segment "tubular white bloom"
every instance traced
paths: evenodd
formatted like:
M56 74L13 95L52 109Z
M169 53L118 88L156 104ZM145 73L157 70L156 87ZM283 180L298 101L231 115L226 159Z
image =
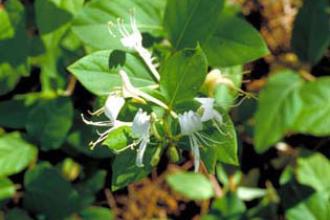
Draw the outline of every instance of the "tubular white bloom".
M150 115L149 115L141 109L139 109L139 110L135 116L133 121L132 128L132 136L138 139L135 143L135 145L139 144L139 147L137 152L136 165L139 167L143 167L143 159L146 148L150 140L150 123L151 119Z
M106 101L104 108L104 112L106 116L111 120L114 125L115 126L117 119L118 116L121 110L125 103L125 99L123 97L116 95L109 95Z
M124 97L129 98L129 97L132 98L145 100L153 103L167 110L170 108L165 104L165 103L158 99L157 99L150 95L134 87L131 83L127 74L124 70L121 69L119 72L122 82L122 92ZM175 112L171 111L171 113L173 117L177 118L177 116Z
M216 110L214 108L214 99L212 98L196 98L194 99L200 103L201 103L201 108L203 112L201 118L202 121L205 122L211 120L212 120L213 123L215 127L220 133L224 134L224 133L221 129L222 124L223 126L223 118L221 114Z
M83 114L81 114L81 115L83 122L87 124L87 125L91 125L99 127L111 127L104 132L100 133L98 132L99 137L95 142L91 142L90 145L92 149L98 144L105 140L110 132L117 128L121 126L128 125L132 124L127 122L122 122L118 120L117 119L118 116L120 111L124 105L125 103L125 99L117 94L113 93L108 96L108 97L104 106L96 111L89 114L94 115L99 115L103 113L104 113L109 120L96 122L90 121L85 118Z
M135 18L132 14L130 17L130 33L127 29L122 19L117 18L117 27L119 32L121 36L120 40L123 46L124 46L130 49L135 50L144 61L154 76L159 82L160 79L160 75L157 70L156 68L159 64L154 64L155 59L152 55L147 49L143 47L142 42L142 35L137 26ZM110 21L109 26L109 31L115 38L116 36L112 30L113 25Z
M199 147L204 145L205 146L209 145L213 143L219 144L219 142L213 140L199 132L203 129L202 121L203 122L201 117L196 113L192 111L188 111L178 115L179 122L181 131L181 135L188 136L191 149L192 152L194 156L194 168L196 173L199 169L200 159L200 154Z

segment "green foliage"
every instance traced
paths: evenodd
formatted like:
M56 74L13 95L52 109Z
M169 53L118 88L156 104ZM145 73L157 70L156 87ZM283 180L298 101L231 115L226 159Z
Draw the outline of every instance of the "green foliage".
M199 46L194 50L186 50L176 53L171 57L167 60L162 68L161 75L160 87L163 94L167 100L170 106L174 106L179 103L185 101L192 99L198 92L205 79L207 68L207 61L205 56L203 52Z
M294 28L293 30L292 43L293 48L298 55L301 60L307 62L311 64L316 64L321 58L328 47L330 42L330 26L329 22L330 16L328 11L330 4L325 0L305 0L303 5L298 14L296 18Z
M164 20L164 25L166 30L169 34L169 37L174 48L178 49L189 48L194 48L198 42L204 42L208 37L214 30L216 26L219 14L222 9L224 2L223 0L184 0L180 1L170 0L167 3Z
M7 176L21 172L24 169L32 162L35 161L37 154L36 148L32 145L23 140L18 132L15 132L1 136L0 137L0 176L2 177Z
M198 173L179 172L177 173L171 174L167 177L166 181L173 189L175 191L190 199L195 200L203 200L211 198L214 194L212 185L210 181L204 176L203 175Z
M121 49L122 47L119 41L119 36L114 39L109 33L107 25L109 21L116 23L118 17L125 19L125 23L129 23L128 17L133 10L137 18L137 22L142 31L157 35L161 35L163 32L162 21L162 17L165 1L161 0L140 0L128 1L116 0L110 1L98 0L94 0L87 3L85 7L80 11L75 20L73 26L73 32L86 44L94 48L103 50L106 49Z
M158 207L137 208L141 211L157 210L162 216L168 201L176 200L178 207L193 200L203 214L196 213L202 220L225 219L306 219L325 220L329 219L330 177L326 171L330 169L328 143L330 132L330 81L325 53L329 45L329 4L324 0L306 0L298 12L293 28L292 49L300 60L281 69L282 53L278 51L262 64L244 65L270 53L261 35L244 17L247 11L231 1L216 0L41 0L30 1L8 0L0 2L0 205L0 219L17 220L99 220L120 218L123 210L130 212L132 207L114 207L106 189L111 189L115 200L127 194L126 187L150 176L152 187L146 186ZM276 143L278 154L257 156L253 149L262 154ZM140 205L136 198L145 199L129 192L127 197ZM262 77L256 82L245 86L247 81ZM269 79L263 75L269 68L271 72ZM265 78L267 84L256 94ZM264 16L259 21L264 29ZM165 196L163 187L170 192ZM174 217L173 212L164 214ZM254 100L243 100L257 96ZM176 217L186 219L187 215ZM274 66L271 60L277 60Z
M262 152L266 150L273 144L280 140L288 131L296 132L318 136L325 136L330 134L329 125L329 118L325 116L330 114L329 101L330 97L329 84L329 77L321 77L312 82L307 82L302 79L296 71L284 70L271 77L265 88L260 95L258 110L256 114L256 124L255 139L257 151Z
M60 99L48 100L43 100L29 113L28 118L26 123L26 127L28 134L35 138L41 145L41 150L49 150L56 149L60 147L64 141L72 124L73 111L73 107L71 101L66 98L58 98Z
M266 45L258 32L249 24L242 19L232 15L224 14L220 16L215 32L202 44L202 46L208 58L208 60L211 66L227 67L230 66L244 64L244 63L252 61L269 53Z
M109 65L111 65L110 55L113 51L98 51L87 56L79 60L68 68L79 80L89 91L97 95L106 95L110 92L116 87L121 86L121 80L118 74L118 68L113 68L109 69ZM140 87L147 86L153 84L153 80L145 66L141 62L138 58L130 54L126 54L124 63L123 68L129 75L132 81L133 85Z
M46 215L48 219L62 219L67 216L71 213L77 210L78 206L79 199L79 195L77 191L73 188L71 184L64 179L56 169L51 167L49 164L44 163L39 165L25 174L24 181L24 186L26 189L26 194L24 197L24 206L33 212L42 214ZM58 210L55 212L52 210Z

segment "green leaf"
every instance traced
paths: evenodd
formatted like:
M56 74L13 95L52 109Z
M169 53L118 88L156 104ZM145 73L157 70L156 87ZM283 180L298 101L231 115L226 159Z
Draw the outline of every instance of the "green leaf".
M109 133L107 139L101 144L108 146L108 148L115 152L120 150L128 146L132 141L131 133L132 129L130 126L122 126L118 128Z
M157 147L152 147L148 145L144 157L144 167L136 167L136 151L129 149L123 152L116 156L113 162L112 167L112 172L111 189L114 191L124 187L134 182L136 182L146 177L151 172L152 168L150 164L151 159Z
M36 148L25 141L21 138L19 132L15 132L1 136L0 137L0 177L6 176L18 173L27 167L30 163L36 159L37 153Z
M305 0L302 8L300 9L295 21L293 30L292 39L292 46L295 51L298 55L301 60L312 64L316 64L322 57L329 45L330 41L330 25L329 20L330 18L328 10L330 5L326 0Z
M52 167L48 164L44 163L39 165L25 174L24 181L25 193L23 202L25 207L30 211L35 213L42 214L46 215L48 220L54 220L63 219L69 215L77 210L77 205L79 197L78 192L72 187L70 183L61 176L59 171Z
M214 173L214 169L217 161L226 163L228 164L237 165L239 164L238 155L238 148L236 132L235 127L229 115L223 109L217 108L218 112L222 115L223 119L222 125L220 127L221 131L218 131L211 122L208 130L204 131L206 137L213 141L209 141L209 145L203 148L202 147L201 157L207 168L210 172Z
M77 117L74 122L72 132L68 135L67 142L74 150L93 158L108 158L111 156L111 152L105 147L101 146L99 146L92 150L90 149L89 144L91 140L95 140L99 137L98 136L94 127L86 125L82 123L81 117Z
M35 5L34 3L36 14L36 22L41 34L46 34L51 32L57 29L71 20L72 16L71 14L64 10L58 7L57 6L54 2L54 0L36 0Z
M167 3L164 20L164 25L166 30L169 34L169 37L172 44L176 49L191 48L195 48L198 42L204 42L209 35L214 31L217 23L217 19L222 9L224 4L224 0L179 0L181 1L173 0L168 0Z
M330 169L330 161L326 157L319 153L304 152L298 159L297 162L297 168L296 172L299 183L310 186L316 190L324 193L328 192L330 198L330 173L325 171Z
M6 178L0 178L0 201L13 197L16 192L16 188L14 184L10 179Z
M33 220L28 214L26 211L22 210L23 209L14 208L7 212L6 217L5 215L5 220Z
M238 196L234 193L229 192L224 196L215 200L212 205L211 212L212 213L202 218L202 220L214 220L218 219L233 220L239 220L244 219L244 215L246 208L244 202L240 200Z
M303 106L301 110L297 116L295 121L291 127L291 131L292 130L299 133L309 134L317 136L326 136L330 135L330 101L330 77L319 77L314 81L306 83L300 90L300 95Z
M1 40L13 37L14 33L14 29L11 24L8 14L3 8L0 8L0 24L1 22L0 31L0 40Z
M28 114L31 109L31 106L24 100L18 100L20 99L14 100L15 99L11 100L0 102L0 126L11 128L19 129L20 128L24 128L27 120Z
M73 118L73 107L70 99L66 98L59 98L51 100L41 100L39 104L35 108L30 111L26 125L26 127L28 134L37 139L41 145L41 150L50 150L57 149L61 146L65 139L71 127Z
M167 100L169 104L169 106L173 106L181 102L186 101L194 98L198 92L203 83L206 76L207 70L207 61L205 56L203 52L199 46L194 50L190 49L186 49L176 53L167 60L161 70L160 88L163 94Z
M256 113L255 142L257 152L263 152L269 148L273 144L280 140L281 138L289 128L301 110L303 104L300 98L299 93L300 88L303 86L304 82L297 73L289 70L285 70L269 78L269 80L265 88L260 92L258 108Z
M329 196L323 193L314 193L313 195L294 206L286 211L286 218L289 220L299 220L303 219L314 220L328 220L330 215L330 209Z
M28 75L27 65L28 47L28 40L25 27L25 18L26 14L23 5L17 0L12 0L6 2L4 6L14 32L11 36L4 39L0 41L0 95L6 94L14 89L20 78L22 76ZM1 22L1 28L3 25ZM19 53L16 52L19 51Z
M259 33L252 26L242 19L234 16L229 16L224 14L220 16L216 31L208 38L206 42L202 43L202 47L204 50L209 62L211 66L218 67L226 67L236 65L240 65L257 59L269 53L266 45Z
M117 18L119 17L125 20L125 24L129 26L129 16L131 15L131 11L134 10L138 26L141 32L147 32L151 34L158 35L162 34L162 16L165 5L165 1L161 0L134 0L130 1L114 0L110 1L98 0L92 0L86 4L81 12L77 16L74 22L72 30L84 43L97 49L121 49L120 36L112 37L108 30L108 22L111 21L117 24Z
M110 220L114 219L114 217L110 209L101 207L99 207L93 206L95 207L90 207L84 210L79 213L79 217L83 220Z
M97 95L108 95L113 89L115 87L121 86L122 84L120 77L118 73L118 68L109 69L109 57L112 51L100 51L91 54L79 60L75 63L68 67L69 71L73 73L83 85L87 89L91 92ZM141 61L136 57L130 54L126 54L125 64L123 68L128 74L133 85L139 87L147 86L153 84L153 80L147 69Z
M204 200L209 199L214 196L214 193L212 185L210 181L203 175L199 173L185 172L178 172L173 174L169 174L166 178L167 183L168 183L173 190L192 200Z

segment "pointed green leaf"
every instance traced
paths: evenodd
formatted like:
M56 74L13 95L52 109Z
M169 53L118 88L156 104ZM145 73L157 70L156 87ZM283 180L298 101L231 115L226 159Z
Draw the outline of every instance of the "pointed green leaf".
M222 0L179 0L181 1L173 0L168 0L167 3L164 20L164 24L165 28L169 34L170 39L173 45L176 49L191 48L195 48L198 42L204 42L207 37L213 32L215 28L217 23L217 19L223 7L224 1Z
M224 15L226 14L220 16L216 31L209 37L205 43L202 43L202 47L204 50L209 62L211 66L218 67L226 67L236 65L240 65L257 59L269 53L266 45L258 31L254 29L251 25L242 19L231 15Z
M109 58L112 51L99 51L84 57L73 64L68 68L86 88L91 92L97 95L108 95L114 88L122 85L122 83L118 71L120 69L116 68L109 69ZM137 87L141 87L150 85L154 82L148 70L140 60L136 57L130 54L126 54L125 63L122 68L127 72L133 85Z
M207 61L205 56L203 52L199 46L194 50L190 49L186 49L176 53L166 60L164 65L161 69L161 73L160 88L163 94L171 107L181 102L189 100L195 97L203 83L205 79L207 71Z

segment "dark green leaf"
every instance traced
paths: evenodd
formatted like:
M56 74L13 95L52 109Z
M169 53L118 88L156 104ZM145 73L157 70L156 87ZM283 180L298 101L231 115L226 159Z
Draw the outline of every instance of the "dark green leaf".
M28 114L32 107L24 100L20 100L16 99L18 100L11 100L0 102L0 125L4 127L12 128L16 128L16 129L20 128L24 128L27 120Z
M5 220L32 220L32 219L28 214L27 212L21 209L16 208L9 210L5 217Z
M167 60L161 70L160 88L163 94L171 107L181 102L189 100L195 97L203 83L206 76L207 70L207 61L205 56L203 52L199 46L194 50L190 49L186 49L176 53Z
M209 62L211 66L220 67L226 67L236 65L241 65L259 58L269 53L266 45L259 33L249 24L243 20L235 16L221 15L218 23L216 31L211 35L205 43L202 43L202 47L204 50Z
M30 163L36 159L37 153L36 148L23 140L18 132L16 132L0 136L0 175L1 177L18 173L27 167Z
M164 24L165 28L169 34L171 42L176 49L191 48L195 48L198 42L204 42L207 38L215 29L218 19L220 13L223 7L224 1L222 0L179 0L181 1L173 0L168 0L164 19Z
M86 4L82 11L78 15L74 22L73 31L83 42L97 49L121 49L120 36L116 36L116 38L110 35L107 24L110 21L117 24L117 18L120 18L124 19L126 24L129 24L129 17L132 10L134 10L138 26L141 32L146 32L157 35L161 34L163 32L161 23L162 23L162 13L165 6L165 1L161 0L134 0L130 1L114 0L110 1L98 0L93 0Z
M46 215L48 220L56 220L63 219L67 216L76 211L77 211L77 207L79 196L78 192L61 176L59 171L52 167L48 164L40 164L32 170L28 171L25 175L24 180L24 185L26 190L24 196L23 202L25 207L32 212Z
M129 149L123 152L116 156L113 162L112 167L112 184L111 189L114 191L124 187L134 182L136 182L147 176L151 172L152 168L150 164L151 159L157 147L147 146L147 148L144 157L144 167L136 167L136 151Z
M301 60L314 64L318 62L321 58L325 52L329 45L330 41L330 21L329 23L330 16L328 11L330 4L325 0L305 0L302 8L300 9L295 21L294 26L292 40L292 46L295 51L298 55Z
M34 3L36 14L36 22L38 27L41 34L46 34L51 32L57 29L71 20L72 16L71 14L64 10L60 8L55 4L54 0L36 0L35 5Z
M210 181L203 175L199 173L185 172L177 172L179 173L169 174L166 178L166 180L173 190L181 194L190 199L195 200L204 200L209 199L214 196L214 193L212 185Z
M79 60L75 63L70 66L69 65L69 69L88 90L97 95L108 95L113 89L115 87L121 86L122 84L120 77L118 73L119 69L109 69L109 58L111 51L99 51L85 57ZM139 59L134 56L130 54L126 54L126 60L125 64L123 68L129 75L130 79L134 86L141 87L153 84L153 80L149 72L144 65Z
M35 108L30 111L26 125L26 127L28 134L37 139L41 145L42 150L48 150L57 149L61 146L65 139L71 127L73 118L73 107L70 99L66 98L59 98L51 100L42 100Z

